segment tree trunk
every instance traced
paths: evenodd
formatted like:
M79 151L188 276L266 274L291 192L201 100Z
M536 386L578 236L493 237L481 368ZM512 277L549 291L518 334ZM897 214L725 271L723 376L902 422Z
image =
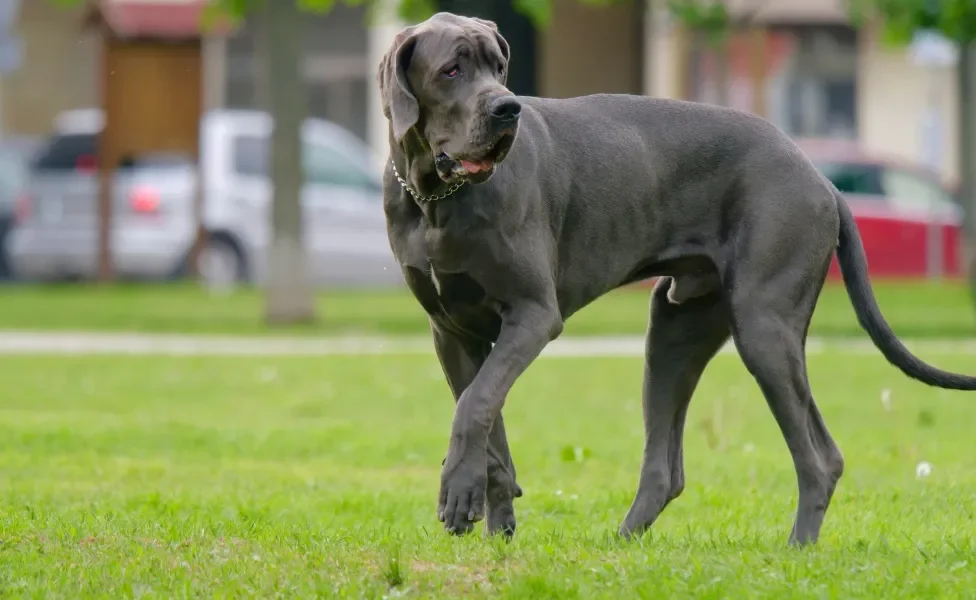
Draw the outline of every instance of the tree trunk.
M315 305L304 241L301 196L304 179L301 140L301 129L307 110L306 87L299 68L302 55L302 21L295 0L267 1L264 9L263 38L266 94L274 124L270 147L270 176L274 189L272 205L272 234L269 250L265 313L266 321L272 324L289 324L311 322L315 317Z
M959 145L960 199L964 212L964 240L969 286L974 303L976 303L976 41L961 46L957 73L959 102Z

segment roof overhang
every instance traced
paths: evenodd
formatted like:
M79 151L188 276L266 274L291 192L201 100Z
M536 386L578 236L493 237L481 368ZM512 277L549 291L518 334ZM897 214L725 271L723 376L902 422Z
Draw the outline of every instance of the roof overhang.
M94 27L103 26L116 35L125 38L147 38L176 40L197 38L209 34L225 35L233 28L230 19L221 18L211 23L205 20L205 11L210 0L97 0L89 3L85 18L85 27Z

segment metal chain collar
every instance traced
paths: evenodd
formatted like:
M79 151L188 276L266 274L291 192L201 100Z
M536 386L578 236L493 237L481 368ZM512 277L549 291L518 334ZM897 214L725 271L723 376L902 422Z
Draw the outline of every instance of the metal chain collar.
M467 182L463 179L453 185L444 192L438 195L422 196L416 193L408 183L400 175L392 159L391 164L395 175L400 184L405 188L416 201L424 203L440 200L450 196Z

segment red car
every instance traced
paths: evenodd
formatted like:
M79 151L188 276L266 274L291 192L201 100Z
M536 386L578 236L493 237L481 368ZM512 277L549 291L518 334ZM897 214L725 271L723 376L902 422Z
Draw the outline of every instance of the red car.
M932 171L897 160L867 154L852 142L832 140L797 140L798 144L820 171L832 181L845 196L853 213L865 247L871 276L879 278L919 278L940 274L946 277L961 277L963 268L960 245L963 213L953 190ZM840 273L835 259L831 265L830 278L839 278Z

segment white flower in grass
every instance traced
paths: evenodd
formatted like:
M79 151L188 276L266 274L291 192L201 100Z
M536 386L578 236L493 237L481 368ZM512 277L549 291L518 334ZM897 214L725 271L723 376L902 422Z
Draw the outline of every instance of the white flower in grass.
M891 394L891 390L887 388L881 389L881 403L883 407L886 412L890 412L892 409Z
M922 478L927 477L931 474L933 466L929 462L923 461L918 463L916 467L916 474L917 478Z
M258 374L258 380L263 383L269 383L273 381L277 378L278 374L276 367L263 367Z

